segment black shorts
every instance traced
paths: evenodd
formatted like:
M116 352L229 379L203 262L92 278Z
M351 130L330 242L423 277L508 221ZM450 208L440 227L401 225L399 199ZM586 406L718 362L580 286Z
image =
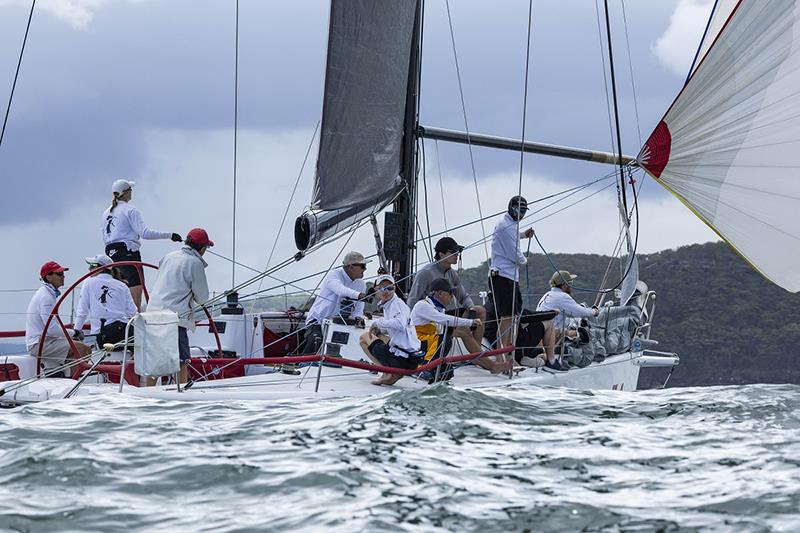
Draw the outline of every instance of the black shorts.
M416 369L418 365L418 359L410 357L401 357L396 355L390 351L388 346L384 341L377 339L370 344L369 351L383 366L411 370Z
M301 342L301 347L299 351L300 355L312 355L321 353L321 348L323 343L322 332L322 327L319 323L315 322L305 327L304 331L302 332L303 338Z
M519 314L522 308L522 296L517 282L499 275L489 277L489 286L493 296L493 301L496 308L496 314L498 318L511 317Z
M134 261L141 262L141 255L139 251L130 251L124 243L113 243L106 246L105 250L107 255L115 262L128 261ZM142 286L142 281L138 269L132 265L126 265L117 267L123 276L127 285L130 287Z
M180 362L182 364L186 363L190 358L190 349L188 337L187 329L179 326L178 331L178 347Z
M114 344L122 342L125 340L125 332L127 324L126 322L116 321L109 324L105 324L101 329L97 339L101 348L102 344L109 343ZM133 326L129 326L128 331L129 337L133 337ZM120 352L123 348L120 345L116 350ZM128 346L133 347L133 342L131 339Z

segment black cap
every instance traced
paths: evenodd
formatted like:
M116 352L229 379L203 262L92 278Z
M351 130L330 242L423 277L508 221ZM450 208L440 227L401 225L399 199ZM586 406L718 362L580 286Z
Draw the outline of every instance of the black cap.
M439 253L448 252L459 252L463 251L464 247L457 244L457 243L453 238L449 237L444 237L438 240L434 248L435 252Z
M430 283L428 287L428 292L431 293L438 291L452 292L452 287L450 283L447 279L443 278L437 278Z

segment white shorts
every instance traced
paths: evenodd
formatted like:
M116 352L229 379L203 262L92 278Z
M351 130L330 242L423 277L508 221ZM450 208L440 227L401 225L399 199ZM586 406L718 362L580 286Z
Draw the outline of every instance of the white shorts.
M42 352L42 363L46 372L59 366L63 365L69 353L71 348L66 338L62 337L52 338L46 338ZM31 346L28 350L28 354L35 358L38 356L39 343Z

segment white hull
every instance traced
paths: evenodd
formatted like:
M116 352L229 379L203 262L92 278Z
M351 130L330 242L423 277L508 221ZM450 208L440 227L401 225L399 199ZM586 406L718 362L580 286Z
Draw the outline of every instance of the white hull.
M318 366L304 367L298 377L277 372L195 383L189 390L178 391L176 386L140 387L124 386L120 394L176 401L231 401L361 397L386 393L391 391L420 389L428 385L426 381L407 376L391 387L371 385L376 375L358 370L323 366L317 391ZM611 357L582 369L577 368L564 372L554 372L548 369L526 369L510 379L505 375L492 375L486 371L473 366L458 368L450 384L457 387L475 389L513 385L536 386L553 386L579 389L636 390L641 366L654 366L651 357L629 352ZM63 398L77 382L70 379L43 379L17 389L0 398L0 404L23 404ZM118 384L84 384L78 389L76 396L99 396L120 393ZM671 358L659 358L658 366L668 366L675 361ZM16 382L3 382L4 387L12 387Z

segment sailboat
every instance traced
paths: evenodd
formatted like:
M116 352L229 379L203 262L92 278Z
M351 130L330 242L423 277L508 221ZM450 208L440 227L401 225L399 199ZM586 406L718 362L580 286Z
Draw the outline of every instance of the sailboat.
M676 196L761 274L792 293L800 289L800 274L791 263L800 251L800 224L792 214L800 189L796 175L800 162L800 93L800 59L795 38L800 32L800 3L717 0L685 85L636 157L437 128L419 123L419 103L422 0L359 2L352 0L332 0L323 109L313 196L310 207L297 218L294 230L298 253L275 269L300 261L361 225L372 223L376 238L376 258L407 292L415 266L418 142L427 139L591 161L614 166L624 195L628 170L641 169ZM357 341L361 330L344 320L326 321L320 354L295 356L303 318L302 311L247 313L232 289L224 305L211 310L191 338L193 383L141 388L123 351L94 357L68 378L44 377L28 355L1 358L0 402L12 404L114 392L164 399L193 400L312 398L371 395L387 391L370 384L378 367L366 362ZM518 385L635 390L641 367L673 368L680 362L676 354L654 350L656 344L650 337L656 295L639 278L629 226L631 205L619 202L628 250L617 291L605 290L604 321L627 313L622 341L610 351L566 372L530 369L511 375L493 375L471 364L456 368L451 385L476 388ZM467 364L477 357L498 355L515 349L484 345L485 352L469 355L458 341L443 362ZM393 389L425 388L429 381L412 372ZM300 364L299 374L281 372L281 363ZM375 217L387 208L382 238ZM55 308L52 320L65 330ZM248 283L275 272L271 270L253 278Z

